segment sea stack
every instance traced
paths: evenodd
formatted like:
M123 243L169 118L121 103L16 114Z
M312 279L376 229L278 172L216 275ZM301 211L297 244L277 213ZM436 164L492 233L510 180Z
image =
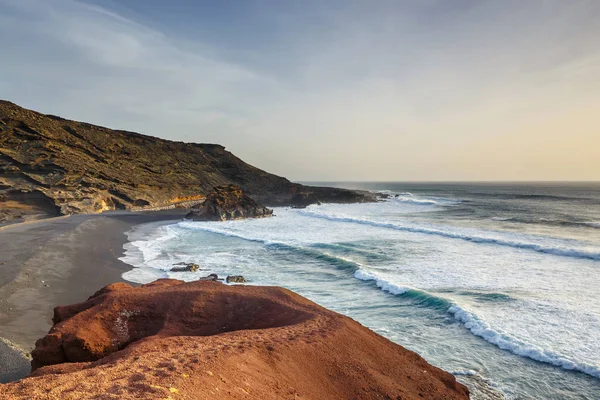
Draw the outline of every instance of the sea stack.
M143 399L408 399L468 399L468 390L450 374L430 365L418 355L382 337L349 318L328 310L288 290L276 287L230 286L215 282L185 282L164 279L136 288L122 282L107 286L82 303L55 309L53 326L47 336L39 340L32 354L34 371L30 377L0 387L0 397L14 399L75 399L88 398Z

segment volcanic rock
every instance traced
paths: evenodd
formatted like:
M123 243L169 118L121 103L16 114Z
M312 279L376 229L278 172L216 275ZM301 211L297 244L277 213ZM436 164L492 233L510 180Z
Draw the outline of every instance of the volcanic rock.
M298 193L291 197L290 204L293 208L305 208L310 205L315 204L319 205L321 202L319 199L317 194L313 193Z
M205 201L199 206L193 209L186 216L186 218L197 220L219 221L250 218L258 218L272 216L273 211L261 205L251 198L243 193L241 189L235 185L217 187L207 196Z
M214 187L231 184L239 185L245 193L266 205L288 205L295 192L317 191L324 202L347 202L374 201L373 195L334 188L312 188L293 183L286 179L266 172L244 162L219 145L175 142L131 132L115 130L27 110L9 102L0 100L0 224L52 216L120 209L159 209L180 206L188 208L200 202Z
M219 278L217 274L212 273L207 276L199 278L197 279L200 281L211 281L216 282L221 281L223 280Z
M234 276L227 276L226 278L226 282L229 283L246 283L247 281L245 277L240 275L236 275Z
M327 310L288 290L276 287L230 286L212 282L185 283L177 280L161 280L135 288L123 283L106 286L84 303L56 308L54 325L46 337L38 341L32 354L34 373L21 381L0 386L0 398L16 399L216 399L468 399L468 390L450 374L430 365L419 356L380 336L347 317Z
M194 263L179 263L174 265L184 265L181 267L177 267L171 268L170 272L195 272L199 270L199 265Z

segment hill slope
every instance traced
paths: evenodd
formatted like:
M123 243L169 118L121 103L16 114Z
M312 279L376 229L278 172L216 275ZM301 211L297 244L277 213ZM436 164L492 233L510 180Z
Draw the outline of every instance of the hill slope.
M31 111L6 101L0 101L0 223L22 219L140 207L161 207L180 202L199 200L215 186L235 183L253 197L270 205L287 205L295 193L317 193L320 201L341 202L372 201L368 195L340 189L306 187L251 166L229 152L222 145L175 142L131 132L115 130Z
M418 355L384 338L349 318L325 309L286 289L275 287L247 286L231 286L215 282L159 280L135 289L126 283L117 283L103 288L83 303L55 308L54 325L48 335L38 341L32 354L34 371L33 376L0 387L0 399L204 399L320 399L393 399L468 400L468 390L450 374L430 365Z

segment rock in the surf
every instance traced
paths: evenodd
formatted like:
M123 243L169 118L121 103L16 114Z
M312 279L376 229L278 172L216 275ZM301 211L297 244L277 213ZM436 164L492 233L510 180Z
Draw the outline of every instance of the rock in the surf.
M232 276L227 276L226 278L226 282L229 283L246 283L247 281L247 279L243 276L239 275L236 275Z
M203 281L213 281L217 282L218 281L222 281L222 279L219 279L218 275L213 273L207 276L199 278L198 280Z
M260 204L242 192L242 190L237 185L228 185L214 188L212 192L208 194L205 201L200 205L192 209L192 211L186 215L186 218L198 220L220 221L238 219L267 217L272 216L273 211Z
M194 263L178 263L174 265L183 265L179 267L174 267L169 271L174 272L195 272L199 270L199 265Z

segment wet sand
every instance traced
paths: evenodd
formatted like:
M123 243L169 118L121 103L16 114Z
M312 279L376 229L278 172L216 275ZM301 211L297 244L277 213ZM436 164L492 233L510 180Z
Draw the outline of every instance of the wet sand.
M95 215L78 215L0 227L0 339L0 378L1 382L24 376L29 371L29 359L23 354L32 351L36 340L46 335L52 324L54 306L72 304L84 301L93 293L105 285L123 280L121 274L131 267L117 259L123 255L123 245L127 240L125 233L134 225L151 222L178 220L186 213L183 209L148 213L114 212Z

